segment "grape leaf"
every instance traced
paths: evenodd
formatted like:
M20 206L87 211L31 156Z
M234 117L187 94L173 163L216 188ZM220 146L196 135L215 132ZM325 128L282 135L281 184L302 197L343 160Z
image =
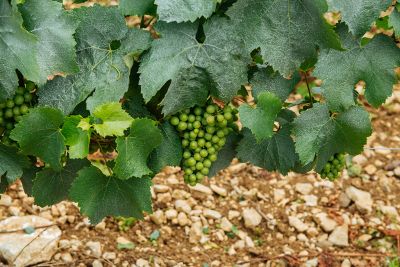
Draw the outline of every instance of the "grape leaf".
M133 121L133 119L126 111L122 109L121 103L108 103L97 107L94 111L93 115L95 119L99 119L102 121L99 123L97 123L93 126L97 133L104 137L109 136L124 136L124 131L130 127Z
M32 192L36 204L42 207L52 205L60 202L68 198L68 192L70 188L72 183L77 176L77 172L85 167L90 165L89 161L85 160L69 160L66 165L63 169L57 171L50 169L44 169L36 174L36 178L33 185Z
M397 7L393 10L393 11L389 16L389 26L392 27L393 27L395 34L396 38L400 38L400 13ZM399 6L400 7L399 3L397 6Z
M146 14L151 14L155 13L156 7L154 4L154 0L120 0L119 3L119 8L121 11L123 15L135 15L142 16Z
M25 30L22 26L22 18L19 12L10 6L9 1L2 0L0 3L0 75L0 101L10 98L14 95L15 90L18 85L18 78L16 72L16 68L20 71L26 79L36 82L39 82L39 66L37 60L37 37Z
M36 167L36 166L32 164L27 168L25 168L23 174L20 178L20 180L22 183L24 191L28 196L32 196L32 194L33 182L36 176L36 175L40 170L40 168Z
M336 115L330 115L327 104L315 104L314 107L303 112L294 121L293 133L295 137L296 145L296 151L299 155L301 163L305 165L313 161L316 156L316 170L320 171L332 155L339 152L346 152L353 155L358 154L363 150L363 146L366 142L367 137L372 133L371 125L368 113L362 107L354 106L343 112Z
M281 128L269 138L265 139L260 142L257 142L256 138L249 130L245 129L243 131L243 138L237 147L238 157L241 162L249 162L254 165L265 169L269 171L278 171L284 175L285 175L294 167L298 157L295 151L294 143L290 135L291 128L288 124Z
M150 186L152 180L146 177L142 178L134 178L127 180L121 180L115 177L108 177L104 175L95 167L88 167L78 172L78 176L73 183L70 192L70 197L73 201L78 203L82 213L88 216L92 224L97 224L106 216L113 216L134 217L138 219L143 219L143 212L152 213Z
M155 148L161 144L163 137L160 130L155 126L155 122L149 119L135 119L132 124L129 135L125 137L118 137L116 141L117 145L118 156L113 170L119 179L128 179L132 177L141 177L150 174L151 171L147 165L147 161L150 154L153 150Z
M182 158L182 149L181 140L178 134L174 128L168 122L164 122L161 126L162 140L160 145L154 149L150 155L148 164L153 173L157 173L161 171L164 167L169 166L179 166Z
M253 97L257 97L261 92L270 92L274 94L279 97L282 102L286 101L290 93L294 90L295 86L300 80L300 75L296 75L291 79L286 79L281 76L278 72L274 72L271 68L264 68L258 70L254 75L250 82L252 86Z
M341 13L342 20L348 25L351 32L358 37L360 37L370 30L372 24L379 16L381 11L386 10L390 5L392 1L390 0L357 0L353 1L343 0L327 0L330 10L335 11L340 11Z
M87 102L87 106L88 110L92 111L99 105L110 102L115 102L120 100L128 89L129 83L129 76L133 61L138 55L149 47L150 41L150 36L148 32L138 29L127 29L124 18L119 12L117 8L111 7L102 7L96 6L88 8L81 8L73 10L74 17L80 22L75 35L77 42L77 58L80 69L79 73L65 77L57 77L46 84L39 92L39 104L59 108L65 114L71 113L77 105L88 97ZM90 97L89 95L94 91Z
M75 47L76 43L73 35L77 26L73 18L64 9L62 3L58 3L51 0L44 0L38 1L30 0L23 3L19 8L24 20L24 25L26 29L35 34L38 38L38 45L41 49L38 49L38 61L40 69L40 74L41 84L45 83L48 76L60 73L69 74L78 72L79 68L76 62L76 58Z
M260 47L262 56L274 69L279 71L283 76L288 77L301 65L303 61L314 56L317 47L341 49L341 45L339 40L332 27L324 20L323 15L327 10L327 6L325 2L320 0L276 1L272 0L239 0L226 12L232 20L233 27L236 31L229 34L233 35L239 34L245 42L248 52Z
M391 95L393 86L396 82L394 70L400 63L400 51L391 38L383 35L376 36L364 46L360 46L359 41L349 34L346 26L342 24L338 28L344 44L347 50L343 52L331 50L322 52L314 73L315 76L323 80L321 88L324 96L327 100L329 107L332 111L340 111L345 110L354 104L353 92L356 84L361 80L365 81L366 85L365 96L369 103L376 107L383 103L387 97Z
M228 135L226 139L226 143L218 153L218 155L217 160L213 162L210 168L208 176L211 177L216 176L217 172L229 166L236 155L236 148L242 136L234 132L233 132Z
M206 102L211 88L215 88L212 83L211 79L205 70L200 68L193 67L181 70L171 84L168 91L160 105L164 105L162 111L165 116L169 116L187 108L190 108L196 105L202 105Z
M23 153L29 155L36 156L42 159L44 162L49 163L52 168L57 169L61 168L60 159L65 150L64 138L59 127L62 125L64 118L63 114L59 110L48 107L38 107L30 110L28 114L22 117L22 119L11 132L10 138L17 141Z
M74 159L80 159L84 158L88 155L89 151L90 136L91 136L90 132L83 130L78 126L82 119L82 116L79 115L70 116L65 119L64 124L62 128L62 133L65 138L65 144L70 147L68 150L69 154L69 158Z
M4 144L0 143L0 177L4 176L7 179L8 183L11 183L22 176L23 172L23 168L27 167L29 163L26 157L18 153L18 149L14 147L4 145Z
M203 26L206 38L204 43L199 43L196 39L196 35L198 28L198 23L169 23L159 22L156 26L157 31L161 34L161 38L154 40L150 52L144 55L139 71L141 73L140 84L142 87L142 93L146 102L150 101L153 96L162 88L164 84L170 80L174 83L183 86L183 81L175 81L182 78L182 70L194 67L203 68L208 74L216 87L211 94L225 101L229 101L236 93L240 88L241 85L247 82L247 64L250 60L247 54L244 53L243 44L236 36L231 34L230 23L227 19L215 17L206 22ZM170 104L164 101L164 107ZM191 79L186 81L191 83ZM211 82L207 81L207 85Z
M159 15L160 20L168 22L180 22L189 21L194 22L198 18L202 17L209 18L215 10L217 2L216 0L155 0L155 4L157 5L157 12Z
M254 108L247 104L242 105L238 108L241 122L243 126L251 130L254 135L259 142L263 139L271 137L273 133L273 129L275 120L282 107L282 103L278 97L272 93L268 92L263 92L258 95L257 100L257 106L258 107Z

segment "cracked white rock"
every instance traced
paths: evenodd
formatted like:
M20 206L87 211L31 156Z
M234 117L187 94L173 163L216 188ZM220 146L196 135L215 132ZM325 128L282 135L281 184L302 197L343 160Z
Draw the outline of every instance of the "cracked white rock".
M177 210L177 211L181 211L187 213L188 215L191 211L192 210L190 205L189 204L186 200L181 200L179 199L175 201L175 206Z
M231 220L240 216L240 212L235 210L229 210L228 213L228 219Z
M203 215L207 218L215 219L219 219L223 216L217 211L209 209L205 209L203 212Z
M348 226L349 225L345 224L335 228L335 229L329 236L328 241L332 243L334 245L344 247L342 246L347 246L349 245L348 240Z
M309 183L297 183L295 186L295 190L300 193L304 195L306 195L310 194L313 189L313 186Z
M194 186L190 186L191 190L201 193L208 195L212 195L212 190L208 187L202 184L199 183Z
M0 203L1 206L11 206L12 204L12 199L9 195L3 194L1 194Z
M153 186L153 188L154 192L159 193L165 193L169 191L170 189L170 187L165 185L157 184Z
M174 219L178 216L178 212L174 209L170 209L166 211L165 214L166 218L170 220Z
M303 222L298 218L294 216L290 216L288 217L289 221L289 225L293 227L299 232L303 232L307 230L308 229L308 225Z
M0 222L0 231L16 231L14 232L0 235L0 257L4 259L12 266L24 266L36 264L36 263L50 260L53 255L57 250L57 245L61 235L61 230L50 221L46 219L36 216L26 216L20 217L12 216ZM37 229L31 234L27 234L21 231L25 226L31 226ZM43 227L49 225L49 227Z
M274 197L274 201L275 203L279 202L285 198L286 194L285 195L285 190L283 189L274 189L274 194L273 192Z
M314 195L304 195L303 198L304 202L305 200L305 205L308 206L317 206L318 204L318 197Z
M213 185L213 183L210 187L212 190L213 191L217 194L221 196L226 197L227 195L227 190L225 188L217 186L218 185Z
M90 250L92 255L96 257L101 257L102 253L101 243L97 241L90 241L86 243L86 247Z
M346 194L351 200L355 202L357 209L361 212L370 212L372 211L372 207L373 201L370 193L365 191L360 190L353 186L351 186L346 189Z
M332 232L335 228L337 225L336 221L332 219L330 219L326 213L319 213L315 215L314 214L314 219L321 227L325 232Z
M165 219L164 212L162 210L159 210L155 211L152 215L151 213L150 218L155 224L160 225L164 223L166 218Z
M253 208L248 208L243 210L242 214L245 225L245 227L249 228L253 228L257 226L261 223L262 219L262 216Z
M220 226L222 227L220 228L226 232L230 232L231 231L233 226L231 222L225 217L224 216L221 220Z
M184 212L180 212L178 215L177 219L180 226L184 226L189 224L190 223L188 218L186 214Z

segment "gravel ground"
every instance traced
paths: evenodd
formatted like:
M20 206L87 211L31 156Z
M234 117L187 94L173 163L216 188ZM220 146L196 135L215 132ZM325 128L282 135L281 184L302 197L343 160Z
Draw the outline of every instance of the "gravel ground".
M154 214L145 217L145 221L133 222L127 219L107 218L96 226L91 226L86 218L80 215L75 204L66 201L51 207L41 208L33 204L33 199L25 194L18 183L12 186L6 194L2 195L0 202L0 220L13 216L36 215L52 221L63 231L57 250L50 261L39 266L245 266L384 266L388 258L399 252L397 241L400 236L400 150L366 149L363 153L351 159L340 180L333 182L322 180L314 173L303 175L289 173L286 177L276 173L270 173L248 164L233 162L231 166L212 179L194 187L187 187L178 168L168 168L155 178L152 190L154 202ZM394 95L379 111L374 111L372 119L375 132L368 140L367 148L400 147L400 91L396 90Z

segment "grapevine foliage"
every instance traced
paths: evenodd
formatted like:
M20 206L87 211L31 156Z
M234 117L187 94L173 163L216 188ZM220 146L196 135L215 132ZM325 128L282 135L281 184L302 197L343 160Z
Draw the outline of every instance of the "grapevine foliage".
M66 199L77 202L82 212L95 224L107 215L143 218L143 212L151 213L151 179L166 166L182 166L186 183L193 185L227 167L234 157L267 170L286 174L291 171L304 172L314 169L324 178L335 179L344 167L344 153L359 154L372 132L369 114L364 105L379 107L391 95L393 86L397 81L395 70L400 65L400 51L396 42L400 34L400 6L390 7L392 1L299 0L295 1L251 0L147 0L139 1L119 0L119 6L101 6L83 7L67 10L59 0L19 1L0 0L0 189L4 191L6 187L20 178L26 192L34 196L38 205L50 205ZM373 25L387 29L386 34L364 35ZM341 21L326 20L328 10L340 14ZM393 11L387 17L379 19L380 12L388 9Z

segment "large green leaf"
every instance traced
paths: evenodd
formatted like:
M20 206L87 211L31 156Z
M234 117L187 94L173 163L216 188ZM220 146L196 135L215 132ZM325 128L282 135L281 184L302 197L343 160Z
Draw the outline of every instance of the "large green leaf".
M133 61L140 53L148 48L150 43L150 36L148 32L138 29L127 29L124 18L115 7L101 7L96 5L95 7L74 9L73 12L74 17L80 22L75 35L77 42L77 55L80 72L66 77L57 77L53 80L48 82L39 93L39 104L56 107L63 111L64 115L72 112L75 106L87 98L87 107L91 112L99 105L109 102L118 102L123 96L128 89L129 83L129 76Z
M322 48L331 48L340 49L341 45L332 27L324 20L323 15L327 10L327 6L324 0L308 0L286 1L264 0L239 0L226 12L232 20L235 31L229 34L234 35L239 34L243 39L249 52L259 47L261 48L261 55L272 67L286 77L290 76L305 60L313 57L318 46Z
M192 67L185 69L181 70L171 84L168 91L165 96L161 104L164 105L162 111L165 116L171 115L176 113L187 108L190 108L196 105L200 105L200 106L206 102L208 97L210 88L213 88L212 80L205 70L197 67Z
M280 98L282 102L286 101L290 93L294 90L295 86L299 81L300 75L296 75L291 79L286 79L277 72L273 72L272 68L262 68L257 71L254 75L250 82L252 86L253 97L254 95L255 99L260 93L265 91L273 93Z
M217 172L226 168L229 166L236 155L236 148L238 144L241 139L241 135L235 132L233 132L228 135L226 139L226 143L217 154L217 160L213 162L210 168L208 176L211 177L216 176Z
M141 177L150 174L151 170L147 164L148 157L153 150L155 148L161 144L163 137L160 130L155 126L155 122L149 119L135 119L132 124L129 135L125 137L118 137L116 141L117 145L118 156L115 164L114 171L117 177L121 179L128 179L132 177Z
M272 93L268 92L261 92L257 97L257 107L254 108L249 105L245 104L239 107L239 112L242 125L252 131L258 141L266 138L270 138L273 133L273 129L275 120L282 107L282 103L278 97Z
M200 74L199 81L204 81L203 75L206 71L216 88L211 88L211 94L225 101L229 101L237 92L242 84L247 83L247 62L249 62L248 55L244 53L242 42L235 37L232 33L230 22L224 18L214 17L203 25L204 31L206 38L204 43L199 43L196 39L196 35L198 28L198 23L169 23L159 22L157 25L157 31L161 34L161 38L154 40L150 52L144 56L139 70L141 74L140 81L144 98L147 103L170 79L175 84L182 86L184 92L189 87L184 85L185 81L192 83L196 73ZM184 79L181 72L194 67L204 69L204 71L191 71L191 79ZM196 85L200 91L205 86ZM168 106L173 105L163 101L164 106ZM205 81L208 85L211 81ZM194 91L193 86L189 85ZM175 95L181 95L180 92Z
M391 4L392 0L354 0L350 1L346 0L327 0L330 10L335 11L340 11L342 19L348 25L351 32L358 37L363 35L370 30L373 22L378 18L379 18L380 12L386 10Z
M169 166L179 166L182 158L182 147L181 140L179 136L174 127L169 124L168 122L164 122L161 126L162 138L161 144L153 150L150 156L148 164L153 173L157 173L161 171L164 167Z
M336 153L341 152L346 152L353 155L358 154L362 151L367 138L372 132L368 113L361 107L353 106L342 113L335 115L331 115L326 104L315 104L314 107L303 112L294 121L293 133L295 137L296 145L296 151L299 155L301 163L305 165L313 162L316 156L316 167L317 171L321 170L330 157Z
M92 224L98 223L106 216L115 216L134 217L138 219L143 219L143 212L152 213L150 186L152 181L147 177L141 178L134 178L127 180L122 180L115 177L108 177L104 175L95 167L87 167L79 172L77 177L73 183L70 192L70 198L75 202L77 202L83 214L88 216Z
M40 71L37 59L37 37L25 30L22 26L23 21L19 12L10 6L9 1L1 0L0 3L0 75L0 101L13 97L15 89L18 85L18 78L16 72L17 68L22 73L25 78L32 81L39 82L39 75Z
M328 51L322 51L321 55L314 72L315 76L323 80L322 88L323 94L326 98L330 109L334 111L342 111L354 104L353 92L356 84L361 80L365 81L366 85L365 96L369 103L376 107L383 103L387 97L391 95L393 86L396 82L394 70L400 63L400 50L392 39L383 35L379 35L375 37L369 42L365 46L361 46L358 40L348 33L348 28L344 25L340 25L338 28L344 44L347 50L342 52L332 50Z
M119 3L119 8L121 11L123 15L135 15L142 16L146 14L153 14L155 11L156 7L154 4L154 0L120 0Z
M8 183L11 183L22 176L23 172L23 168L27 167L29 163L26 157L18 153L18 149L14 147L7 146L1 143L0 144L0 177L4 176L7 179Z
M38 49L38 61L40 69L40 75L41 83L45 83L48 76L60 73L67 74L78 72L79 70L76 59L75 47L76 43L73 35L77 26L77 24L69 14L63 8L63 4L50 0L43 0L39 1L31 0L25 0L24 4L20 5L20 10L24 20L24 25L26 29L35 34L39 40L38 45L41 49Z
M47 107L38 107L40 108L31 109L27 115L23 116L21 121L16 125L10 136L13 140L17 141L23 153L29 155L36 156L42 159L44 162L49 163L52 168L57 169L61 168L60 159L65 150L64 138L60 128L64 120L64 116L59 110Z
M52 205L64 200L68 199L68 192L70 188L72 183L77 176L77 172L83 168L91 164L86 160L69 160L64 168L58 171L50 169L45 169L37 173L34 182L32 190L33 197L35 198L35 204L43 207Z
M179 22L190 21L194 22L198 18L202 17L209 18L215 10L217 2L217 0L155 0L155 4L158 6L157 11L159 15L160 20L168 22Z
M400 4L397 4L396 8L393 11L390 15L389 18L389 26L392 27L393 27L395 34L396 38L400 38L400 11L399 13Z
M101 122L97 123L93 126L97 133L104 137L109 136L124 136L124 131L130 127L134 119L124 110L122 108L121 104L115 102L113 103L109 103L99 106L94 110L93 114L94 118L101 120Z
M82 116L78 115L74 115L66 118L64 124L62 128L62 133L65 138L65 143L68 147L69 158L74 159L81 159L86 157L89 153L89 149L90 137L91 135L89 131L83 130L78 126L82 119Z

